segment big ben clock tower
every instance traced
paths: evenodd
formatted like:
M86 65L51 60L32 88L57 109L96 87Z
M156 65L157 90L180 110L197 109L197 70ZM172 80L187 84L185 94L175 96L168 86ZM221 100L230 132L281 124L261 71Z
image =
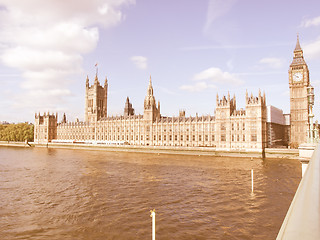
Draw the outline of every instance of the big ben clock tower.
M299 41L299 36L297 36L297 41L292 62L289 69L289 77L290 99L290 119L291 123L290 138L290 147L297 148L301 144L307 142L308 116L308 107L307 92L307 88L310 84L309 79L309 72L308 67L303 57L303 51L301 48Z

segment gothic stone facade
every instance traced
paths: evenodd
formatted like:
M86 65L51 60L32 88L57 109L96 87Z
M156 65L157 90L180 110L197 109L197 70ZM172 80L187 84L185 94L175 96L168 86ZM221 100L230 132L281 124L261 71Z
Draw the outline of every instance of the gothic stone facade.
M57 115L43 114L45 115L36 114L34 137L36 143L47 143L53 140L78 141L123 141L131 145L168 146L175 146L186 147L201 146L214 147L218 149L262 149L266 147L267 139L271 142L275 140L272 134L268 134L266 123L266 97L259 92L258 97L250 96L246 93L245 109L236 110L236 97L224 96L220 99L217 95L215 116L186 117L184 111L180 112L179 117L165 117L160 115L160 103L156 104L151 79L144 102L144 115L135 115L132 105L127 97L123 116L107 117L107 110L108 82L106 78L102 87L96 74L94 84L90 86L88 76L86 80L85 109L85 122L67 122L65 116L61 122L57 123ZM308 125L309 125L308 116L307 88L310 84L308 67L303 57L303 52L297 37L293 60L289 69L290 109L290 119L287 124L281 126L275 131L280 131L282 127L289 133L286 139L290 139L290 147L296 147L306 142Z
M289 71L289 77L290 99L290 123L291 128L290 131L290 146L294 148L298 147L301 144L307 142L307 131L309 124L309 120L308 118L309 112L307 96L307 89L310 85L309 76L309 72L308 67L304 59L303 54L299 41L299 37L298 36L296 46L294 52L293 60L290 66Z
M260 150L266 147L266 100L265 95L261 95L260 91L258 97L250 96L246 92L246 104L245 109L237 110L235 96L231 99L229 94L220 98L217 94L215 116L204 116L186 117L183 111L178 117L169 117L161 116L160 111L160 103L156 104L150 77L150 81L144 103L144 115L134 115L134 111L128 97L126 101L124 115L115 117L107 117L107 90L108 84L106 79L104 87L101 86L96 75L94 83L91 87L87 77L86 86L85 122L68 122L64 119L61 123L57 123L57 115L44 114L43 117L36 113L35 130L35 143L47 143L53 140L85 142L86 141L94 141L98 142L107 141L122 141L132 145L196 147L194 146L212 147L223 150L236 149L249 149Z

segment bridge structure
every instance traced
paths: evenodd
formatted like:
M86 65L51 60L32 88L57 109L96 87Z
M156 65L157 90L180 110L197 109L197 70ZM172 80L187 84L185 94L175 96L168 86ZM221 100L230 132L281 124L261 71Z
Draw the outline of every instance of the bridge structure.
M302 240L300 239L309 240L313 240L320 239L320 145L317 144L304 173L295 195L290 206L276 239L279 240Z

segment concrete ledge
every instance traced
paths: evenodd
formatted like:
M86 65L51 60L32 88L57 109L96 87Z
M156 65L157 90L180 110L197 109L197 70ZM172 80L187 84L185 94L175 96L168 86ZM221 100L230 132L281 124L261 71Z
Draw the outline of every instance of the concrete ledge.
M301 160L306 161L311 158L312 155L317 145L315 144L309 143L305 143L307 144L301 144L298 149L299 149L299 156Z
M266 148L265 151L265 157L268 158L284 158L295 159L299 159L299 150L297 149L279 148Z
M170 154L193 155L218 156L235 157L243 157L262 158L262 149L252 149L236 150L232 149L224 150L218 149L211 147L186 147L164 146L145 146L123 145L118 146L118 145L109 146L103 145L81 144L66 143L50 143L46 144L35 144L36 147L60 148L73 149L96 150L106 151L127 152L149 153L162 154ZM280 149L271 149L273 150L266 149L266 158L281 158L298 159L298 149L288 149L276 151Z
M4 141L0 141L0 146L17 147L30 147L34 146L32 142L32 144L24 142L20 142Z
M0 146L13 147L42 147L55 148L76 149L93 150L108 151L131 152L165 154L199 155L214 156L239 157L245 157L262 158L262 149L246 149L242 150L236 149L218 149L211 147L186 147L164 146L135 146L131 145L109 146L101 145L65 143L55 143L41 144L30 142L28 146L25 142L14 142L0 141ZM265 158L278 158L299 159L299 149L274 148L265 148Z

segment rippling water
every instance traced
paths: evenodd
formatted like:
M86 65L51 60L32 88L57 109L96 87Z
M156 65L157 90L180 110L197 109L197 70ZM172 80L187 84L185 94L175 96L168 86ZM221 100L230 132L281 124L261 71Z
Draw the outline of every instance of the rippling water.
M10 148L0 147L0 239L145 239L151 239L151 225L150 210L156 208L156 235L158 239L275 239L300 180L301 168L297 160L277 159L224 158L220 157L119 153L96 151L31 148ZM251 194L251 168L254 169L255 193Z

